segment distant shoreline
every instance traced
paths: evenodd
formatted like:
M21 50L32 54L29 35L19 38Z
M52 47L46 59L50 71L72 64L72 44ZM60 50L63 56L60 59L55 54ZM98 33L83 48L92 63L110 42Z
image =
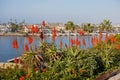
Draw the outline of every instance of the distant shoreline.
M0 33L0 36L16 36L23 37L32 36L32 34L31 33L27 34L15 33ZM33 36L38 36L40 34L36 34Z
M23 33L0 33L0 36L16 36L23 37L32 36L34 34L30 33L25 33L27 34ZM70 36L68 35L73 36L78 36L80 35L75 33L67 34L63 34L65 33L61 34L58 33L57 36ZM93 36L91 35L97 36L100 34L98 33L92 33L88 34L84 34L84 36ZM52 34L44 34L44 36L52 36ZM41 33L37 33L37 35L35 32L34 36L39 36L40 34ZM115 33L108 33L108 35L111 34L115 35ZM104 36L106 33L103 33ZM120 34L119 32L118 34Z

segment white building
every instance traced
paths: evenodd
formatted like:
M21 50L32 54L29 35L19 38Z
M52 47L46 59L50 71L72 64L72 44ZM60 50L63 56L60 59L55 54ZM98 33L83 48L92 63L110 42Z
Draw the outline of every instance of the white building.
M10 26L9 24L5 25L0 25L0 32L7 32L11 31Z

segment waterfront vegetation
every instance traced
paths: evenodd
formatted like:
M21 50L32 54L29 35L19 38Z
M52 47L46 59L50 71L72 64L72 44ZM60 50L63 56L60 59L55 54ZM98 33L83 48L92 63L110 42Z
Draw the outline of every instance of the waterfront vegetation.
M45 21L41 21L43 22L38 24L35 24L36 27L37 26L40 30L42 26L43 29L50 29L50 30L54 28L52 27L58 26L58 30L59 32L62 31L69 30L71 32L75 32L80 29L83 29L86 33L90 33L99 31L106 32L112 32L116 30L113 28L111 27L113 27L111 22L109 20L105 19L99 24L85 23L80 24L82 25L76 24L72 21L68 21L64 24L60 23L45 23ZM16 19L15 20L14 22L11 18L9 23L8 21L8 24L5 23L1 24L2 28L1 27L0 32L6 32L4 33L10 32L25 33L30 33L29 29L30 29L30 26L33 26L34 26L35 25L34 24L25 24L25 20L22 20L24 21L18 23ZM61 26L63 27L65 28L61 28ZM29 28L26 28L28 27L29 25Z
M55 27L53 28L52 33L51 40L52 38L52 43L46 43L44 40L44 35L41 31L39 36L41 40L40 43L39 47L36 47L35 43L34 45L34 38L33 38L35 33L38 33L38 29L32 28L31 29L32 36L29 36L28 34L28 40L24 42L24 47L23 45L24 50L21 56L18 58L15 57L13 63L15 64L10 66L6 65L9 63L5 63L1 65L0 70L0 79L5 80L92 80L96 79L101 76L101 75L110 71L113 72L114 70L118 70L120 66L120 35L114 35L106 33L106 34L103 40L103 35L101 31L98 36L92 36L92 38L87 40L92 44L92 47L90 48L86 48L86 42L84 37L84 33L85 31L89 33L92 32L92 25L89 23L83 25L83 30L81 29L78 31L79 35L80 36L73 39L74 38L69 37L69 45L65 44L62 43L62 38L60 41L58 44L59 44L59 48L54 44L56 37L57 32ZM111 28L111 23L108 21L103 21L105 22L101 23L101 30L104 30L109 31ZM66 29L69 30L74 30L74 23L71 22L71 21L68 21L67 25L66 23ZM19 49L17 39L15 38L12 42L12 48L13 48L18 52L17 50ZM106 25L110 28L105 28L105 26ZM45 25L45 23L41 25L44 27ZM104 79L106 79L109 77L105 77L104 75ZM77 39L80 38L81 40ZM65 47L62 46L65 45Z
M59 44L61 46L58 49L54 43L56 35L56 31L55 27L52 31L52 38L51 38L53 42L52 43L48 43L44 42L44 35L41 31L40 36L41 41L39 47L36 47L34 43L33 44L34 39L33 38L36 31L32 30L31 30L33 34L32 36L28 36L28 40L24 45L24 51L22 55L17 59L18 58L14 58L14 65L10 66L6 66L7 63L4 63L0 69L0 79L5 80L12 80L16 79L21 80L64 80L93 80L100 76L100 75L110 71L113 71L118 69L120 65L120 35L109 35L106 33L104 40L102 40L103 36L102 33L99 33L99 36L92 36L91 40L88 42L92 44L92 48L87 48L86 50L86 42L83 35L84 35L84 31L79 30L81 31L79 33L82 40L78 40L78 37L75 38L77 39L72 39L70 36L69 45L65 44L62 43L62 39ZM14 39L11 46L15 49L17 50L19 49L17 41L17 39ZM63 45L65 45L64 49L63 46ZM82 48L79 47L82 46Z

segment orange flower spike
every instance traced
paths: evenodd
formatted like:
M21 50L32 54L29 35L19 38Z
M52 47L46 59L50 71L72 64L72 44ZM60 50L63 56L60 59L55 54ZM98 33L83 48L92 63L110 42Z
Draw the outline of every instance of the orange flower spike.
M62 39L60 42L60 48L62 48Z
M35 29L34 25L32 25L31 32L34 33L35 33Z
M97 44L97 37L94 37L93 40L93 45L96 46Z
M56 28L54 27L53 31L53 35L56 36Z
M35 32L38 33L39 31L39 29L37 25L35 28Z
M80 40L78 43L78 46L82 45L81 44Z
M32 37L28 36L28 42L30 45L33 41Z
M116 44L117 40L114 36L114 42L113 40L114 44Z
M77 44L77 46L80 46L80 41L78 41Z
M85 70L80 69L80 73L82 74Z
M15 42L15 48L18 49L18 43L16 39Z
M42 27L46 26L45 25L45 21L42 21Z
M108 41L108 34L106 34L104 42L107 43Z
M71 70L71 74L76 74L76 71L75 70Z
M120 45L118 45L117 49L120 50Z
M81 28L79 31L79 35L84 35L84 32Z
M82 42L85 47L86 47L86 42L84 38L82 38Z
M78 38L76 38L76 46L80 46L80 40L79 42Z
M55 41L56 31L55 26L52 32L52 41L54 42Z
M74 40L73 38L73 44L77 43L76 42L75 38Z
M20 80L24 80L24 77L22 76L18 79Z
M12 42L12 47L18 49L18 44L16 39L15 38Z
M96 44L96 46L99 42L98 38L96 36L96 41L95 39Z
M76 41L76 46L78 42L79 41L77 36L75 43Z
M70 44L73 45L73 42L74 44L72 37L70 40Z
M110 42L113 43L114 41L114 35L110 35Z
M24 50L26 51L30 50L29 49L27 42L24 46Z

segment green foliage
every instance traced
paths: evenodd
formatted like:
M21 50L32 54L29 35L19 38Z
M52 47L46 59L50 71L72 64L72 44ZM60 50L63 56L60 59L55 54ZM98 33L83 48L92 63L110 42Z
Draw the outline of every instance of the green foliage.
M75 30L75 26L73 22L72 21L68 21L65 25L65 29L67 30L74 31Z
M19 23L18 24L16 18L14 23L12 20L11 18L10 25L11 32L15 32L20 31L22 32L24 24L25 26L25 21L23 21Z
M120 66L120 50L116 49L112 43L111 45L108 41L108 45L103 42L101 42L96 46L95 47L86 49L86 50L78 48L77 46L71 46L67 48L63 49L59 49L52 43L45 43L43 40L40 44L39 50L37 51L32 50L32 49L27 52L26 51L22 57L23 62L23 67L19 69L9 69L11 70L6 69L2 69L0 68L1 73L0 74L0 79L18 79L22 76L24 76L25 79L30 80L34 80L32 79L39 80L37 79L46 80L91 80L95 79L98 75L112 69L119 68ZM28 65L28 69L26 71L24 70L25 66L24 65ZM115 36L119 39L119 35ZM38 57L35 57L39 55L39 59ZM34 70L37 68L39 70ZM40 62L40 66L39 64Z
M99 26L100 31L104 31L105 29L107 31L111 31L112 27L111 22L108 20L104 19L103 21Z
M11 32L16 32L18 28L18 25L14 23L11 23L10 28L11 28Z
M82 24L82 29L87 32L89 33L93 32L93 27L94 29L93 25L89 24L91 23L85 23L87 24Z

